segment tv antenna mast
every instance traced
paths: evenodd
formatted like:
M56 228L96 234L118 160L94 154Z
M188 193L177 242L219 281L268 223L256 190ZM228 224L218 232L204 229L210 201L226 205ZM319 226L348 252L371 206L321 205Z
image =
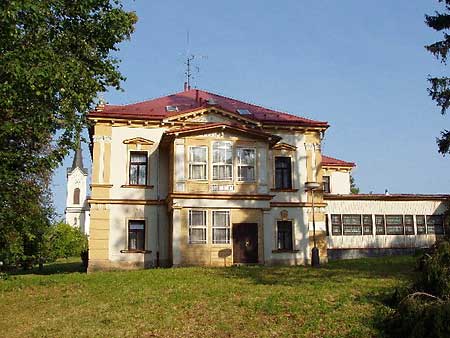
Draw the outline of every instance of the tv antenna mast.
M200 72L200 68L194 64L194 60L200 58L205 59L208 57L204 56L199 56L190 53L190 38L189 29L187 32L187 47L185 63L186 68L185 73L185 78L184 89L187 90L191 89L191 85L193 78L194 80L193 72L193 68L195 69L198 74Z

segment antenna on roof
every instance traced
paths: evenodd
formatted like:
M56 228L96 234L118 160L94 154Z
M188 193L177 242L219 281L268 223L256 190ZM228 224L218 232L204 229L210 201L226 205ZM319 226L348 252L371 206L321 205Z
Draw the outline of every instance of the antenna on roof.
M194 78L192 70L193 66L197 73L201 72L200 71L200 68L193 63L194 59L204 58L208 58L205 56L199 56L190 53L190 37L189 30L187 30L187 45L185 67L186 65L185 75L184 90L186 91L191 89L191 83Z

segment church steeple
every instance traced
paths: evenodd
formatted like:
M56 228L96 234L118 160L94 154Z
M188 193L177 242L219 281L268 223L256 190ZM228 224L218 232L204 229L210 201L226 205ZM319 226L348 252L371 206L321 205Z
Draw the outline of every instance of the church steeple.
M82 155L81 142L78 142L78 146L75 152L71 169L73 170L78 167L79 168L83 170L83 160Z

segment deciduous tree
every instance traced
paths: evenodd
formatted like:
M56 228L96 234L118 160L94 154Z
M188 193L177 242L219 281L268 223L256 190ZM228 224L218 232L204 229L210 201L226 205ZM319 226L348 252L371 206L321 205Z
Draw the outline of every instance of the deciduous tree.
M39 243L39 226L32 223L48 224L49 213L47 209L48 204L44 197L51 171L59 165L69 150L75 148L77 139L86 124L85 113L92 108L98 92L104 92L109 87L119 88L123 77L118 70L118 61L111 53L117 51L120 42L130 37L137 19L135 14L124 10L120 1L100 0L1 0L0 5L0 260L10 257L15 238L32 239L34 244ZM17 247L25 248L24 241L18 241Z

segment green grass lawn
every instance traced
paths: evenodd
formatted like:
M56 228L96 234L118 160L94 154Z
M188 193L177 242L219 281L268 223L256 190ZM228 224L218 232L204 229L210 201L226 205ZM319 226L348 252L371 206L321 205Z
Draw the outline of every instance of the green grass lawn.
M411 256L333 262L318 269L306 267L259 267L150 269L130 272L80 273L81 264L74 260L62 261L46 266L43 274L30 273L10 276L7 280L0 280L0 336L12 337L215 337L378 337L377 322L387 310L382 303L384 295L411 278L414 260Z

